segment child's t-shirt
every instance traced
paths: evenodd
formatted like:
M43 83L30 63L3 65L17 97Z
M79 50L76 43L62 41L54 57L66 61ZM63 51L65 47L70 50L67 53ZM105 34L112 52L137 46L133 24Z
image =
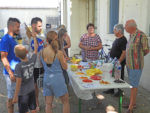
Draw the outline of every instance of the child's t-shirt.
M30 60L26 62L20 62L20 63L16 65L14 75L15 77L22 78L22 81L20 90L18 95L21 96L21 95L25 95L29 93L35 89L34 82L33 72L35 63L36 61L37 55L35 54L33 54L31 58L32 59L28 59Z

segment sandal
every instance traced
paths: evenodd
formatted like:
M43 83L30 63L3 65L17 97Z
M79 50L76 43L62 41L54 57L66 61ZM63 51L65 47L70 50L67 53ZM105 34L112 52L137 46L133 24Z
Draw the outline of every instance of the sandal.
M52 108L56 108L56 105L54 104L52 104Z
M128 109L126 113L133 113L133 110Z
M36 107L36 111L39 112L40 111L40 107L38 107L40 106Z
M121 107L125 108L129 108L129 104L126 104ZM134 104L133 107L133 109L136 109L136 104Z

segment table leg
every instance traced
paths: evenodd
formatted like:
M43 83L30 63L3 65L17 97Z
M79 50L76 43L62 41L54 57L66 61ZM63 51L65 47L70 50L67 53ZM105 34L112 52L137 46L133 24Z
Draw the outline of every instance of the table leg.
M122 103L123 99L121 98L123 98L123 94L122 93L124 92L120 91L119 102L119 108L118 109L119 113L122 113Z
M78 113L81 113L81 107L82 101L83 100L79 99L78 108L79 112L78 110Z

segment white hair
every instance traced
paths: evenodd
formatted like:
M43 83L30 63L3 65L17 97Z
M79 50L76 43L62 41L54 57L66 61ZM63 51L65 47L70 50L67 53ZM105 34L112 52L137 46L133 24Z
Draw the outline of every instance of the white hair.
M120 31L121 34L124 34L124 29L123 24L116 24L114 27L114 28L118 33Z

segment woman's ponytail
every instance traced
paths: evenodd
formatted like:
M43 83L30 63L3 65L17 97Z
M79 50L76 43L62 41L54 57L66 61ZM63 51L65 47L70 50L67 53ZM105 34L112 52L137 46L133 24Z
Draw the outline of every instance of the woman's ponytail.
M57 52L59 48L58 41L57 40L53 40L51 43L51 45L55 53L57 53Z
M58 49L59 49L59 45L57 40L58 36L56 32L54 31L49 31L47 34L47 40L48 42L52 47L55 53L57 53Z

